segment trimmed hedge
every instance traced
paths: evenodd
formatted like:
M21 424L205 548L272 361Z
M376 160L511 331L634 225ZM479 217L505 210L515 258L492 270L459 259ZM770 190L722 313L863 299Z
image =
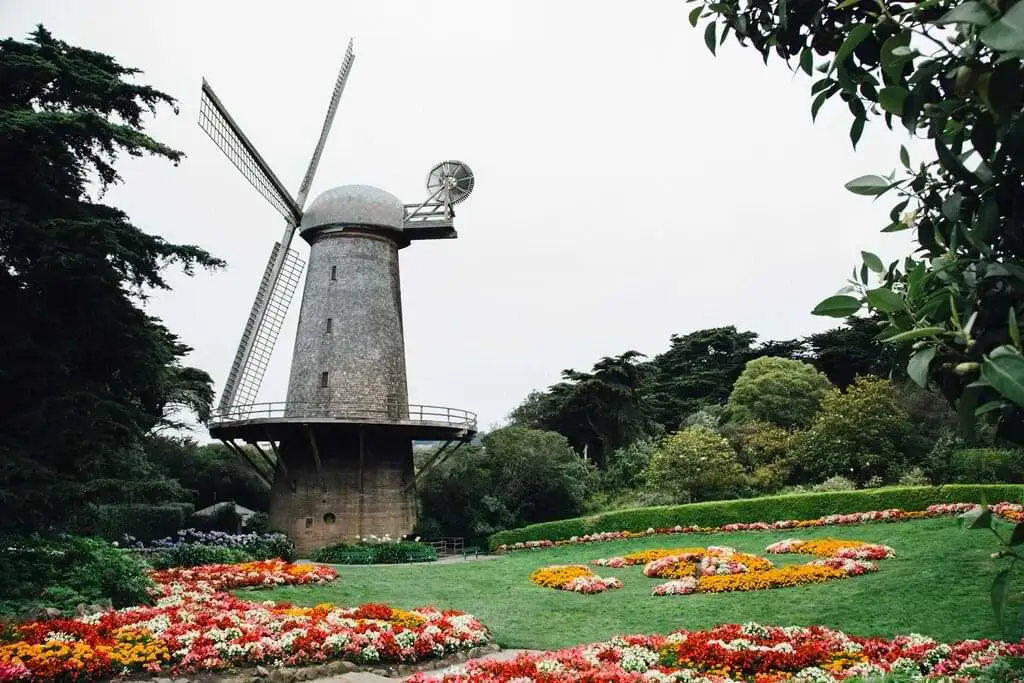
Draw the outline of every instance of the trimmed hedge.
M737 500L713 501L682 505L653 507L615 511L590 516L536 524L521 528L496 533L489 538L489 546L493 551L498 545L539 540L561 540L596 532L621 531L641 531L651 528L664 528L679 525L720 526L731 523L771 522L792 519L816 519L822 516L898 508L909 511L923 510L932 504L962 502L1014 502L1024 500L1024 485L948 485L940 487L894 487L874 489L786 495Z
M110 541L121 541L126 534L143 542L147 542L176 534L178 530L184 528L186 519L194 512L194 505L179 503L159 505L137 504L102 505L95 508L86 515L89 520L81 531L89 535L95 535Z

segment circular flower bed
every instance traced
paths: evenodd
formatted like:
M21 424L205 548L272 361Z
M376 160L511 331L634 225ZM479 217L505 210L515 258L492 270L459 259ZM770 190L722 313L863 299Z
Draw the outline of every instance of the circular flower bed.
M666 636L621 636L610 641L553 652L521 655L513 661L471 661L456 671L439 676L420 673L410 678L410 683L442 681L446 683L500 683L518 681L601 681L605 683L625 683L683 681L694 683L733 683L746 680L760 683L837 681L849 679L870 680L889 673L901 680L970 681L998 657L1024 656L1024 645L977 640L943 644L919 635L901 636L891 640L857 637L819 626L779 628L749 623L741 625L724 625L705 631L679 631Z
M821 557L840 558L855 560L875 560L890 559L895 557L895 550L888 546L853 540L843 540L831 538L809 540L787 539L778 542L767 547L767 552L777 554L794 553L809 554Z
M657 596L761 590L824 582L878 571L878 566L867 559L883 559L895 557L895 551L887 546L828 538L808 541L790 539L768 546L768 552L813 554L823 558L802 564L776 567L767 559L722 546L683 549L675 554L665 554L672 551L660 550L643 551L646 555L656 557L644 565L643 575L653 578L666 578L671 580L654 588L651 594ZM621 559L628 564L624 557L597 561L609 562Z
M231 565L217 565L152 572L157 587L155 604L108 611L75 619L46 620L19 625L0 642L0 681L62 679L87 680L140 672L177 671L208 671L248 665L303 665L343 658L357 663L410 662L471 648L489 641L487 629L474 617L453 611L442 612L432 608L403 611L376 604L347 608L325 605L308 608L273 602L253 603L223 592L232 589L319 583L336 579L335 570L311 564L298 565L272 560Z
M540 568L531 573L530 580L534 584L545 587L587 594L601 593L611 589L622 588L623 584L619 579L613 577L603 578L596 575L587 567L583 565L554 565Z

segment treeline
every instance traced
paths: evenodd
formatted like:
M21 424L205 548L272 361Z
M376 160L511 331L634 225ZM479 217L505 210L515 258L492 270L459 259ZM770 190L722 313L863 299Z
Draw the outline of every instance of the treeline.
M502 529L614 508L738 498L786 492L844 490L899 484L1024 483L1024 453L983 428L969 440L958 436L958 419L945 397L909 382L902 371L906 361L878 340L877 320L853 318L838 328L796 340L759 342L756 333L725 327L672 336L668 350L649 359L635 350L599 359L588 372L564 370L561 381L543 391L533 391L509 414L509 425L484 436L481 446L466 449L427 476L420 490L422 505L420 532L427 536L456 535L478 538Z

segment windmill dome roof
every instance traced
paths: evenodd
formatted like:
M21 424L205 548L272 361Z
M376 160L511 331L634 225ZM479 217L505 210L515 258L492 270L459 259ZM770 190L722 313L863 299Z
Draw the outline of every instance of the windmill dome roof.
M327 190L316 197L305 212L301 222L301 230L337 226L371 226L402 230L405 213L404 203L393 195L376 187L365 185L346 185Z

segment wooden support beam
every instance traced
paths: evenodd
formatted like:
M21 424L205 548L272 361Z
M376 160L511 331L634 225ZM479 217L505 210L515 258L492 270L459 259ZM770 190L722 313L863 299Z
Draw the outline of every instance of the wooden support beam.
M268 487L272 487L272 483L263 473L251 458L247 452L232 441L221 439L221 442L233 452L243 458L253 469L257 475Z
M412 481L403 488L403 493L407 492L430 471L435 467L443 463L449 457L457 451L465 442L460 440L456 445L455 448L446 454L447 449L454 441L449 440L430 456L419 472L415 473Z
M360 495L364 494L364 475L365 453L365 426L360 424L359 428L358 477L358 490Z
M308 424L304 424L303 427L307 435L317 471L318 478L323 492L327 492L326 482L323 476L322 469L322 464L318 448L313 430Z
M297 488L297 483L290 475L285 462L281 455L279 450L275 442L271 437L269 428L267 431L267 440L273 452L276 462L280 467L282 473L285 477L291 490L294 492Z

